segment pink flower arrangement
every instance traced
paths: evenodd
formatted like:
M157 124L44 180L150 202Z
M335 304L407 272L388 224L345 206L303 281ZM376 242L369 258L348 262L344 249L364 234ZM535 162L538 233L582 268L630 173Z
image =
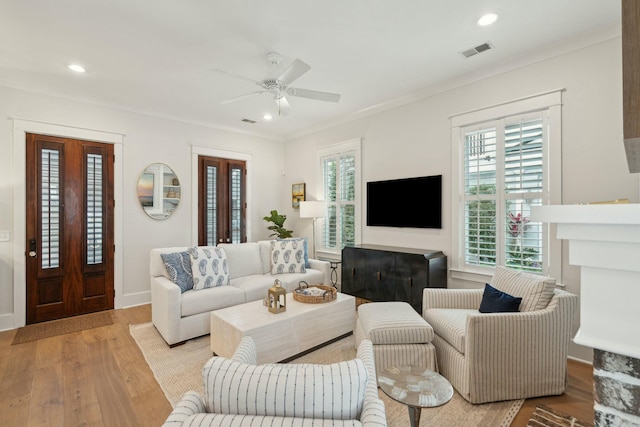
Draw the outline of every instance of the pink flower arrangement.
M508 211L509 221L508 225L509 229L509 233L514 237L516 237L524 232L527 223L530 221L529 218L523 216L520 212L515 215Z

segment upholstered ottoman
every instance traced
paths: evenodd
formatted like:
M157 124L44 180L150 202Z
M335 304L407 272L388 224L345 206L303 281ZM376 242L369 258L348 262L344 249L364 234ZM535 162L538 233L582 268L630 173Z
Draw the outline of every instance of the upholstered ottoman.
M356 346L364 339L372 340L377 373L389 366L411 365L420 366L438 372L435 348L432 343L434 332L431 326L406 302L373 302L359 305L355 332Z

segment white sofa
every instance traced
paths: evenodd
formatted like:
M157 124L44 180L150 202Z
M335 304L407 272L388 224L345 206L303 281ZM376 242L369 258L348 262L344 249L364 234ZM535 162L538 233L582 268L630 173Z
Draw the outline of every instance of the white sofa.
M212 357L203 368L204 397L194 391L187 392L168 417L162 427L231 426L311 426L354 427L358 426L383 427L387 425L384 403L378 396L374 356L371 341L363 340L358 347L356 359L324 365L304 364L278 364L256 365L255 344L251 336L245 336L231 359Z
M188 247L153 248L150 253L150 283L152 306L152 322L169 346L173 346L190 339L210 333L210 311L265 298L269 288L273 286L276 277L289 293L299 286L300 280L311 284L330 284L330 264L326 261L311 259L305 273L271 274L271 240L234 244L219 244L224 250L228 261L230 285L197 290L188 290L182 294L179 287L170 280L161 254L186 251Z

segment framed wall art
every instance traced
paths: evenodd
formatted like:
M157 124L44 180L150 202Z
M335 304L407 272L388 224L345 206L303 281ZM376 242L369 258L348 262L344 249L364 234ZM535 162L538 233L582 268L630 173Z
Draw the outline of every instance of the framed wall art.
M305 201L305 183L297 183L292 185L292 207L295 208L299 208L300 204L301 201Z

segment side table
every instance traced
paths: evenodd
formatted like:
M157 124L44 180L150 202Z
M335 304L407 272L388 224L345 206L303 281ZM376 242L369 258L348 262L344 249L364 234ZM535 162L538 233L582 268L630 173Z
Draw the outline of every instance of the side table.
M449 381L439 374L431 370L415 366L401 366L397 367L389 367L383 370L378 377L378 385L383 392L393 399L408 406L410 422L411 427L418 427L420 422L421 409L443 405L453 398L453 388Z
M331 283L335 288L337 285L338 276L337 269L341 263L341 261L329 261L330 263L331 273L330 277Z

